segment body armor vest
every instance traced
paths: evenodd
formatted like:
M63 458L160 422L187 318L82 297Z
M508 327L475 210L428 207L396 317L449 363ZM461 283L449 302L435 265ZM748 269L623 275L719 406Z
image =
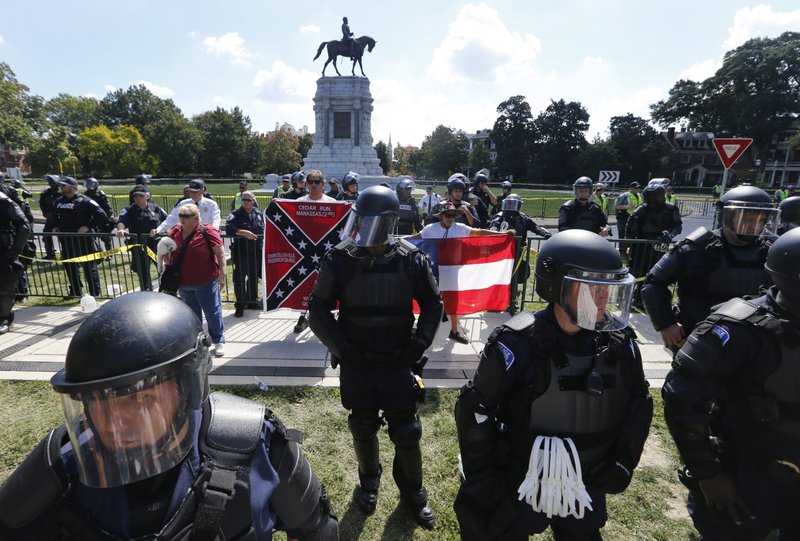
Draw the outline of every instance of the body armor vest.
M410 267L413 255L399 248L389 254L379 257L364 257L357 259L355 265L350 265L348 270L351 274L347 279L341 299L339 321L346 333L348 340L363 347L366 352L372 352L379 355L390 354L405 340L411 336L414 320L412 308L413 285Z
M398 222L400 222L409 225L413 225L418 219L418 215L416 203L412 198L406 201L400 201L399 206Z
M603 346L598 349L594 355L567 355L561 360L550 357L550 379L546 391L531 403L529 425L532 436L541 435L573 438L583 465L590 464L604 457L614 442L613 433L624 417L629 402L630 394L624 383L619 362L609 358L609 347Z
M596 202L590 201L585 205L578 204L574 199L566 204L568 215L568 224L571 229L580 229L596 233L599 231L601 220L600 216L602 211Z

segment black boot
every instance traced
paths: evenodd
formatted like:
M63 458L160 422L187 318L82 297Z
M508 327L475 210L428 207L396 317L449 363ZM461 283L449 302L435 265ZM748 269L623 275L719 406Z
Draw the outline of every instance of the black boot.
M355 501L361 511L368 515L373 514L376 509L382 469L377 476L368 476L362 475L359 471L359 477L360 483L356 490Z
M301 314L298 319L297 323L294 327L294 333L299 334L308 327L308 322L305 314Z
M433 510L428 504L427 490L423 487L413 493L405 494L402 497L404 502L412 513L417 523L425 529L432 530L435 526L436 518Z

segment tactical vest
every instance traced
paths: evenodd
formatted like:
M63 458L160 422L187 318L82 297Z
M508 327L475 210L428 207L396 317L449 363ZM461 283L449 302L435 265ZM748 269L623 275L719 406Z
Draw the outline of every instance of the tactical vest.
M596 202L590 201L585 205L580 205L573 200L566 203L564 207L567 207L568 217L567 223L570 229L581 229L595 233L599 232L602 211Z
M234 541L256 541L250 506L250 463L264 433L269 446L271 433L262 431L265 414L274 424L276 431L285 434L284 426L262 404L223 393L212 393L204 407L203 422L198 439L201 462L200 470L177 510L159 533L135 538L142 541L185 541L199 539L213 541L221 531L223 539ZM72 484L62 469L58 458L62 442L66 436L63 424L50 434L9 478L7 492L0 490L0 520L12 528L23 528L34 523L45 525L35 532L46 537L34 537L43 541L70 540L116 540L120 538L99 528L66 498ZM267 491L263 502L268 502L276 487L265 484L259 490ZM40 488L32 491L31 480L43 481L35 486ZM271 512L267 505L264 509L265 516ZM23 494L22 502L12 503ZM28 534L22 529L23 540Z
M399 208L398 221L409 224L415 223L418 219L417 207L413 199L410 199L406 201L400 201Z
M770 441L788 441L795 444L800 443L800 361L800 330L796 327L792 329L764 308L740 298L733 298L720 307L708 319L708 330L718 323L730 322L750 325L766 332L769 336L771 344L779 344L780 362L776 370L767 375L762 384L751 381L742 382L750 388L743 393L729 393L729 399L738 416L751 422L752 430L746 431L749 438L758 437L766 444Z
M402 342L411 336L414 320L412 308L413 286L412 264L414 247L408 248L405 243L400 243L386 255L375 257L347 258L347 268L340 271L340 279L346 280L340 299L339 323L344 329L348 339L365 350L380 355L391 354Z

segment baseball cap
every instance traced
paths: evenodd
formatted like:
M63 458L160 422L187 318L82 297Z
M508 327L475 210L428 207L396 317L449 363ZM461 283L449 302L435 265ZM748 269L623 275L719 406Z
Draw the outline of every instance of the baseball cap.
M67 176L61 176L56 182L60 184L65 185L77 186L78 184L75 178Z
M205 188L205 184L203 180L197 179L193 180L191 180L188 184L188 189L191 191L197 191L201 190Z
M634 181L629 184L629 187L634 188L639 188L640 186L640 184L638 182Z

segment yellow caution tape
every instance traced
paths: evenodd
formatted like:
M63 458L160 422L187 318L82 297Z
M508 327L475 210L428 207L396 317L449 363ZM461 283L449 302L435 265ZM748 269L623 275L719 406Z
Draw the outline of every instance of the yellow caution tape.
M19 258L34 261L60 264L73 263L80 263L89 262L104 258L109 256L128 251L135 247L145 247L147 254L153 262L158 262L155 254L148 245L134 244L130 244L109 250L85 255L63 260L54 260L29 257L20 255Z

